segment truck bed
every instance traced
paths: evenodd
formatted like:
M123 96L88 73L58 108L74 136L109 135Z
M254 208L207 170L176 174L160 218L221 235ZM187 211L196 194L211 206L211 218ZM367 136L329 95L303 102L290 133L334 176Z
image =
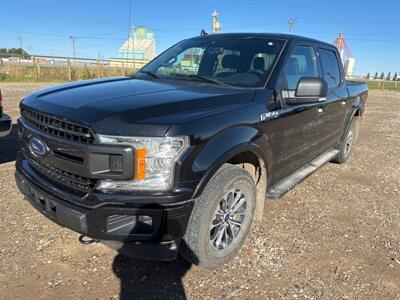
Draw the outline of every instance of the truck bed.
M347 86L349 94L350 97L354 97L368 92L368 87L366 83L365 82L355 81L346 80L345 82Z

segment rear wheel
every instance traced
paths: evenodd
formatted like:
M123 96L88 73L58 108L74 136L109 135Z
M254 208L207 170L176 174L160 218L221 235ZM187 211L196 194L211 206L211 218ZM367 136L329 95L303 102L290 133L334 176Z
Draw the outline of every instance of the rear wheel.
M348 158L349 157L353 147L356 137L356 120L357 119L353 118L349 127L343 139L339 145L339 152L336 158L332 161L340 164L345 162Z
M245 239L252 224L256 200L256 189L255 184L250 174L241 167L225 164L216 173L209 182L202 194L196 201L188 227L184 239L182 254L186 259L193 263L209 269L218 267L226 263L233 258L241 247Z

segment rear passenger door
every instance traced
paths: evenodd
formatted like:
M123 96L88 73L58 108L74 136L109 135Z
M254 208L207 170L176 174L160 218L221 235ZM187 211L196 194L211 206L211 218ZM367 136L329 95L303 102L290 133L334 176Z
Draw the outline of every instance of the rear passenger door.
M328 92L326 102L326 107L324 108L326 116L326 121L323 127L320 129L323 133L323 141L320 145L326 150L337 145L341 135L348 107L348 102L349 102L347 89L345 85L344 76L342 69L339 64L341 64L341 60L336 50L328 46L318 45L317 50L318 58L321 70L321 77L328 83Z

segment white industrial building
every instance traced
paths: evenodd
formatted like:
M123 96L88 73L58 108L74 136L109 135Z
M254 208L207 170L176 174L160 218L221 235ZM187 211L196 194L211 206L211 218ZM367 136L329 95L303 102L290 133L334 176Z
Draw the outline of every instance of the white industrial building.
M140 68L156 56L156 43L155 36L154 32L143 26L137 26L133 27L129 37L122 45L119 49L119 58L110 58L110 65L115 65L129 67Z

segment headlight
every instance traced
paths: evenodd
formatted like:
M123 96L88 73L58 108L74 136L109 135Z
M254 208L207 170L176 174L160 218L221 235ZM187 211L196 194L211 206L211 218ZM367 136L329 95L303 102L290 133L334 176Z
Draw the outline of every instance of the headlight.
M189 138L185 136L183 137L124 137L118 136L96 135L101 144L117 144L130 145L135 148L135 167L135 178L132 180L116 181L118 180L101 180L96 188L103 191L110 191L121 190L125 191L142 190L155 190L164 191L170 189L173 183L174 169L176 161L189 146Z

